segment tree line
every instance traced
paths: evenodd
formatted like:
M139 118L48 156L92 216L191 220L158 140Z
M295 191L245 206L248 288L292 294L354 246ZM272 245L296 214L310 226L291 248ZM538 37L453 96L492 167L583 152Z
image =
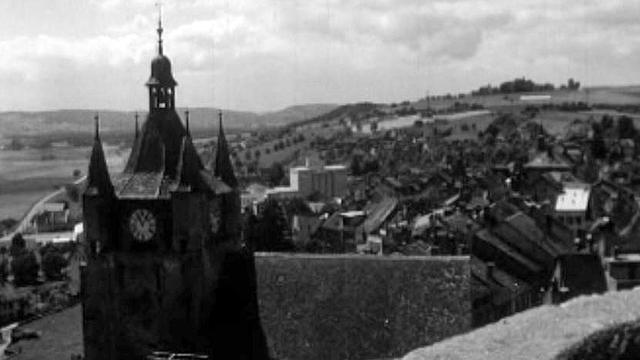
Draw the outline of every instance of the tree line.
M529 92L552 91L557 88L551 83L535 83L532 79L521 78L517 78L513 80L504 82L497 86L493 86L489 84L471 92L475 96L518 93ZM572 78L569 78L566 84L562 84L559 89L577 90L580 88L580 82L576 81Z

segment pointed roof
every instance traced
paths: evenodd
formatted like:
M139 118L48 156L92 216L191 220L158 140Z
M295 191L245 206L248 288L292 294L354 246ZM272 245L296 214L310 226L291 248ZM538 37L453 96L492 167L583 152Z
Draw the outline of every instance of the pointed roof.
M135 120L135 137L133 138L137 139L139 136L139 123L138 118L139 120L139 116L138 112L135 112L135 116L134 114Z
M99 118L97 114L94 118L95 122L95 129L94 142L90 158L87 181L87 188L86 193L92 195L113 195L114 190L108 170L102 145L99 135Z
M189 116L190 113L188 109L186 109L185 112L185 125L187 136L191 137L190 131Z
M167 149L164 139L159 130L156 121L150 116L143 126L142 133L135 141L124 171L125 173L146 172L161 173L165 170L167 163L165 153ZM175 153L178 153L177 148Z
M238 182L233 169L230 157L228 146L222 124L222 113L219 111L219 124L218 143L215 161L214 175L218 177L228 185L233 188L237 188Z

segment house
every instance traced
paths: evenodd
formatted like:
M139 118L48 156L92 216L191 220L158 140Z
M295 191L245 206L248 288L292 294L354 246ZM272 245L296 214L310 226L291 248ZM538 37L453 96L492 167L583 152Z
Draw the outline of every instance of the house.
M316 215L294 214L292 220L292 240L297 248L304 248L310 243L312 238L318 230L322 224L322 220Z
M605 276L605 272L600 258L597 254L585 253L572 253L570 254L562 254L556 258L554 270L551 278L550 285L545 296L545 303L552 304L560 303L577 296L607 292L607 282Z
M475 327L481 326L517 312L527 309L540 303L541 297L538 291L525 282L511 275L497 267L495 263L491 262L484 262L477 258L471 257L471 272L472 318L472 326Z
M607 278L607 282L609 290L618 290L629 289L640 285L640 254L626 254L622 255L614 254L614 256L605 258L605 270Z
M40 208L37 214L32 218L32 225L36 230L38 232L46 232L62 230L69 225L69 205L65 202L54 202L52 203L44 203Z
M517 189L520 192L528 196L533 200L540 203L545 202L545 201L552 204L556 201L557 196L562 193L563 187L561 182L549 172L533 172L525 175L525 179L519 185Z
M335 253L356 252L358 244L363 244L366 240L366 236L364 231L365 211L350 211L340 212L338 211L329 216L321 226L316 237L320 243L320 252Z
M588 226L588 222L591 217L589 212L590 208L590 201L591 189L590 185L582 183L565 183L563 186L563 191L557 198L554 207L554 216L574 232L572 233L577 236L579 230L585 230Z
M529 174L553 171L567 172L571 171L571 165L566 161L562 159L557 155L552 153L552 151L541 151L535 155L532 159L523 166L525 172Z

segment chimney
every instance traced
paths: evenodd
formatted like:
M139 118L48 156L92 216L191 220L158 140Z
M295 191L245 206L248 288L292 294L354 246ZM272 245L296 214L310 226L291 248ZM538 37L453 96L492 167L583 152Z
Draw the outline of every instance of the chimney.
M486 265L486 277L489 279L493 279L494 271L495 267L495 263L493 262L487 262Z

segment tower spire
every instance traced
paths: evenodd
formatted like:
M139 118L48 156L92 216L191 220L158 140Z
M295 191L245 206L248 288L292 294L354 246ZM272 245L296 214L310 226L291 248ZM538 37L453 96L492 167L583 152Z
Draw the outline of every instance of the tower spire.
M188 107L185 111L185 121L187 136L191 137L190 130L189 115L190 113L188 109Z
M235 188L238 186L238 182L235 176L232 164L231 163L230 155L222 124L222 111L219 111L219 128L217 149L215 163L214 175L218 177L230 187Z
M96 112L94 116L94 127L95 125L94 136L95 140L99 140L100 139L99 134L99 114Z
M137 139L139 136L139 125L138 121L139 115L137 111L136 111L134 116L135 118L135 138Z
M157 30L158 36L158 52L161 56L163 53L163 44L162 35L163 31L162 24L162 3L159 1L155 3L158 8L158 26Z
M95 136L89 164L87 184L87 190L90 194L99 195L108 195L113 194L113 186L111 182L107 165L100 138L99 137L99 115L97 112L94 117L95 125Z

